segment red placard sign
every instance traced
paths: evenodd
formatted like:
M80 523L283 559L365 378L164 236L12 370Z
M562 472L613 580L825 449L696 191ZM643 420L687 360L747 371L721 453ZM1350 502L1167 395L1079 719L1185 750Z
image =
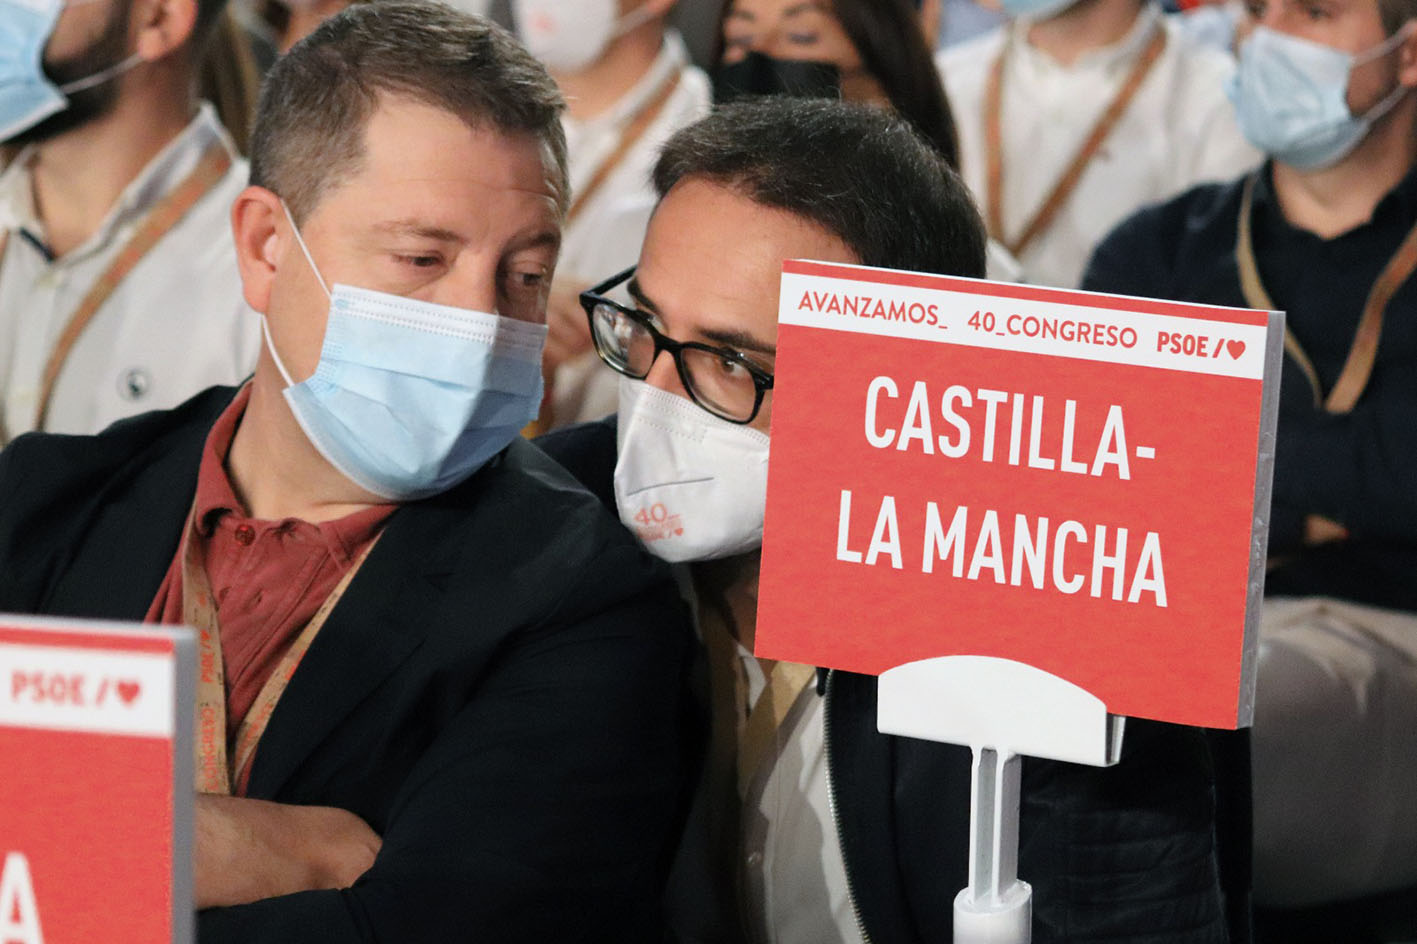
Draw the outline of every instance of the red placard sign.
M1279 313L1209 307L793 260L784 266L756 649L760 656L872 674L915 660L948 655L987 655L1025 662L1086 688L1116 714L1224 728L1247 725L1252 713L1254 644L1262 586L1283 318Z
M193 939L191 886L193 645L189 632L114 624L0 616L0 903L0 941L4 944L146 944Z

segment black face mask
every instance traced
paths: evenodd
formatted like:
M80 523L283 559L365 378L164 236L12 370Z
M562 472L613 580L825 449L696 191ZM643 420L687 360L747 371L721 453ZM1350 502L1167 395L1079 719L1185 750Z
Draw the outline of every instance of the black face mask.
M833 64L815 61L775 59L757 52L749 52L743 60L729 65L720 65L713 73L713 96L716 103L724 103L744 96L783 94L796 97L813 98L840 98L841 71Z

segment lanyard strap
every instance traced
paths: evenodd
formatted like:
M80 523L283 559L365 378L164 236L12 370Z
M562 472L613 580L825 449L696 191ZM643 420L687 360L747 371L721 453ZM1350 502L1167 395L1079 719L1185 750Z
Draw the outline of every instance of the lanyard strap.
M788 715L800 695L815 678L817 672L813 666L786 662L779 662L774 664L764 689L748 713L738 748L738 785L740 796L746 797L763 764L775 754L781 731Z
M574 198L567 212L565 224L570 225L599 191L632 148L636 145L663 110L682 81L682 70L676 70L661 85L658 91L635 115L623 131L615 148L599 166L585 187Z
M223 178L233 162L222 144L218 142L210 146L193 172L151 209L136 232L105 271L99 277L71 315L44 367L35 428L43 429L57 380L71 351L87 326L124 279L172 227L176 225L197 202Z
M1314 396L1314 406L1332 414L1345 414L1352 410L1366 388L1374 368L1386 309L1393 296L1417 268L1417 225L1413 226L1376 279L1369 292L1344 364L1332 389L1324 398L1316 369L1294 334L1286 326L1285 347L1310 382ZM1267 310L1278 310L1264 286L1260 277L1253 247L1252 222L1253 194L1258 174L1248 177L1243 186L1236 245L1236 257L1243 294L1249 307Z
M990 233L1017 258L1049 226L1076 188L1084 172L1130 104L1163 51L1167 41L1166 30L1159 25L1154 36L1130 71L1118 92L1093 127L1087 138L1057 181L1039 209L1027 223L1017 239L1010 241L1004 237L1003 207L1002 86L1011 41L1005 43L994 63L986 85L984 108L988 205L987 210Z
M196 525L194 504L183 536L183 620L198 631L197 735L195 739L196 787L199 793L225 795L241 791L258 744L280 698L311 645L377 541L378 535L368 544L289 647L269 676L236 733L230 761L227 748L225 683L219 619Z

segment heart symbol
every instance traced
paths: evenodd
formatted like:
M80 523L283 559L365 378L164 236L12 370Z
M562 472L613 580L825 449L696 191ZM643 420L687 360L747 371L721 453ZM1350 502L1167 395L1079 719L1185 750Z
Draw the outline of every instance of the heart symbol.
M683 532L683 528L679 528L675 530L675 535L678 536L682 536Z
M116 686L117 693L125 705L131 705L141 692L141 686L139 682L135 681L119 681Z
M1228 352L1234 359L1238 360L1244 352L1246 348L1245 342L1240 340L1231 340L1226 342L1226 347Z

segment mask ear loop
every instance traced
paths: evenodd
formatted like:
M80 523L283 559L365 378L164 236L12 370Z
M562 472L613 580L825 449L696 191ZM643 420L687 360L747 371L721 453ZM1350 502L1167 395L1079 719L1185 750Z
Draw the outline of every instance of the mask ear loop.
M328 286L315 263L289 208L283 198L278 198L287 219L291 227L296 241L312 271L315 275L322 289L328 297L333 298Z
M1394 34L1372 49L1354 58L1349 75L1353 69L1389 55L1410 37L1417 20L1407 20ZM1359 118L1370 126L1385 115L1414 89L1399 82L1394 89Z
M111 66L89 76L58 86L58 90L66 96L107 82L133 68L144 60L141 54L136 52L123 60Z
M612 40L617 39L653 19L655 14L646 3L629 12L616 24L611 36Z
M314 262L288 206L282 198L278 198L281 206L290 225L296 241L326 296L331 297L330 291ZM278 371L288 387L296 385L286 368L277 352L270 333L268 318L262 313L261 318L263 335L267 348Z

